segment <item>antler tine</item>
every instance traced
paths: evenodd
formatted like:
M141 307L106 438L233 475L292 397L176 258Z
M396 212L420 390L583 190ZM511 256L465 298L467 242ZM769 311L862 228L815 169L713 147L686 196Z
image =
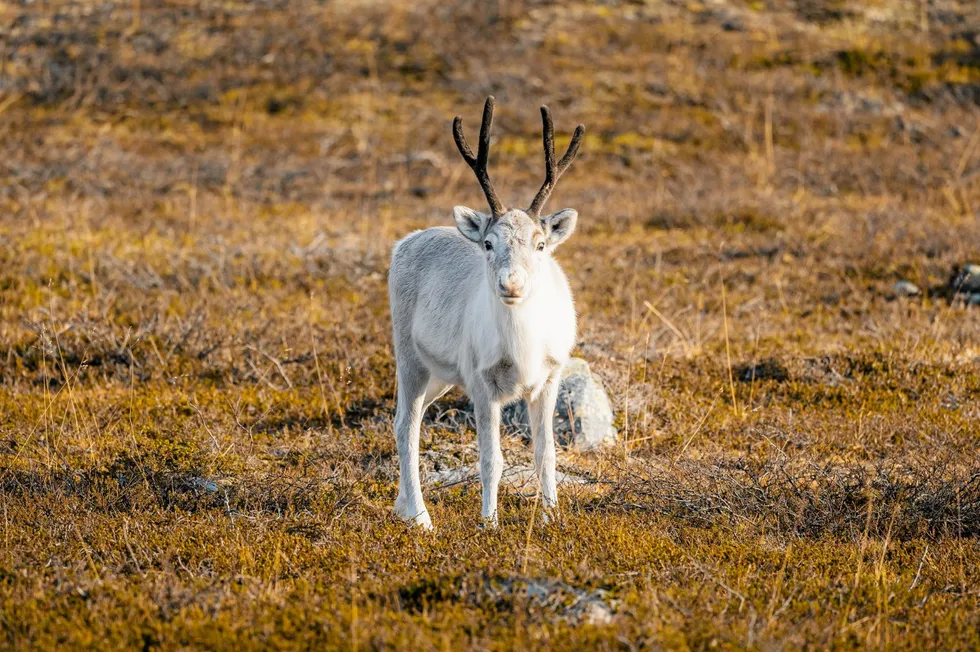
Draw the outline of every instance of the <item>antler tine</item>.
M576 156L584 133L584 125L577 125L570 143L564 155L556 164L555 160L554 139L554 129L550 109L546 106L542 106L541 111L543 127L543 144L545 156L546 172L545 181L532 202L527 212L534 217L538 217L544 205L550 196L557 181L570 165Z
M507 211L498 198L489 176L487 168L489 159L490 139L494 107L494 96L488 96L484 108L477 155L475 157L462 132L462 116L455 116L453 124L453 131L454 139L461 155L474 172L483 189L489 205L494 216L502 214Z
M488 96L485 102L480 130L479 145L477 163L483 170L487 169L490 145L490 140L495 102L494 96Z
M558 176L561 176L571 164L577 155L580 144L585 132L585 125L579 124L576 128L568 148L558 164Z
M462 131L462 120L461 116L455 116L453 124L453 135L457 146L463 158L469 165L472 169L476 164L476 158L473 154L466 141Z
M550 182L552 184L556 181L555 174L554 128L550 110L547 106L541 106L541 112L542 118L543 146L545 155L546 171L546 183Z

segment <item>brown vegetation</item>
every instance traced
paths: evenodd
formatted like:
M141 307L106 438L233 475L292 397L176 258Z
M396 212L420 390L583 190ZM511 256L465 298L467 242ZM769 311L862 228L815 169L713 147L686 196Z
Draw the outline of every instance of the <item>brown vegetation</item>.
M915 647L980 647L980 311L949 299L945 285L955 265L980 260L980 12L970 0L811 0L561 3L536 2L55 2L0 6L0 500L0 640L9 647L477 647ZM498 98L493 173L503 203L527 204L542 179L538 104L549 103L561 129L586 123L582 151L551 202L580 210L579 231L560 252L581 313L578 349L612 390L622 445L601 455L562 454L558 467L589 480L565 490L560 522L541 528L532 493L506 492L498 532L478 530L478 485L426 489L436 535L407 530L391 513L397 468L391 429L394 385L385 282L390 243L412 229L450 223L452 204L485 205L451 139L452 115L476 116L487 93ZM452 395L430 414L422 436L427 470L472 464L474 435ZM920 285L922 296L895 300L890 287L902 278ZM528 460L527 445L512 438L504 451L510 461Z

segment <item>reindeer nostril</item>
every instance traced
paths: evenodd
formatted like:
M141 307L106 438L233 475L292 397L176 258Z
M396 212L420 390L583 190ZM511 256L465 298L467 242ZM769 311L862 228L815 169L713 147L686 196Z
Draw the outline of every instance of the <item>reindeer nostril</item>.
M502 293L509 296L519 296L522 292L525 285L517 279L512 278L499 283L499 288Z
M527 279L526 275L518 271L509 270L498 275L497 290L501 295L513 297L520 297L524 292Z
M515 283L509 279L507 281L503 281L498 284L500 292L505 295L512 296L518 294L521 288Z

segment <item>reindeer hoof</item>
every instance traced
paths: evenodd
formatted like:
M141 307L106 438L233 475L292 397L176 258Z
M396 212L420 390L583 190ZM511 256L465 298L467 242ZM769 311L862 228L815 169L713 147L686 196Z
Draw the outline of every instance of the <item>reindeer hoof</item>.
M430 532L433 528L431 519L427 511L424 506L419 510L405 504L405 502L400 495L395 503L394 511L397 516L404 521L415 527L419 527Z
M557 505L545 506L541 511L541 517L542 523L546 526L553 522L556 522L560 517L561 513Z

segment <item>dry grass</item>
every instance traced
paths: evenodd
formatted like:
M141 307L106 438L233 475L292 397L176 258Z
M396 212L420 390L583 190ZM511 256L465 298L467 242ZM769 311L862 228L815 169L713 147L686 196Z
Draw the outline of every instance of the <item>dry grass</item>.
M800 0L551 4L543 2L167 3L115 2L0 6L0 501L0 632L7 647L216 647L615 648L978 647L980 624L980 312L949 301L944 286L954 265L980 259L980 12L968 0ZM457 111L474 121L488 92L499 99L493 171L504 201L528 201L542 174L537 104L550 103L563 139L578 121L589 127L581 158L564 178L553 203L579 209L581 229L560 253L580 306L580 354L610 386L624 445L601 455L562 454L559 467L590 480L565 492L563 518L545 528L534 517L534 493L505 492L499 531L477 530L478 485L426 489L438 535L420 535L394 520L393 372L385 284L389 245L411 229L448 223L452 204L482 205L479 188L453 149L448 124ZM474 463L473 433L452 396L430 415L422 438L428 470ZM890 287L901 278L920 284L924 296L894 301ZM527 461L527 445L512 438L504 457Z

